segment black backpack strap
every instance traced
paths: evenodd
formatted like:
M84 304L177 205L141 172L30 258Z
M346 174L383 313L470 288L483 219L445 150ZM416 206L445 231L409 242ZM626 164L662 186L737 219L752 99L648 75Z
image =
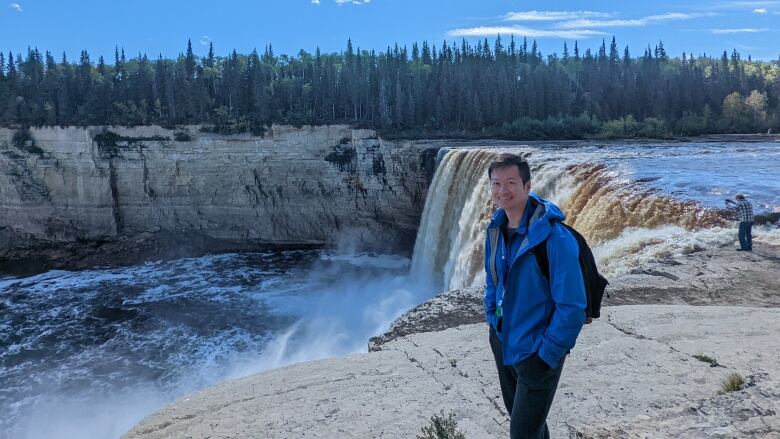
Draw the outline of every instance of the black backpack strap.
M488 229L490 244L490 255L489 266L494 286L498 286L499 282L496 265L496 256L498 245L500 230L496 228Z
M548 255L547 242L548 238L547 238L532 249L538 265L542 273L549 282L550 278L549 256ZM553 219L551 224L559 224L569 231L579 243L580 238L584 240L577 231L561 221Z
M532 249L534 256L542 274L543 274L549 283L550 280L550 273L548 252L547 245L547 238Z

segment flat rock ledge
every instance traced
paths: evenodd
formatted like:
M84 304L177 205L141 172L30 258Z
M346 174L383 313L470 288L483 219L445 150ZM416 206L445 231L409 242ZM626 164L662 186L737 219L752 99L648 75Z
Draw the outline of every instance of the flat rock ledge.
M548 422L553 437L633 438L690 437L780 437L780 337L780 309L729 306L635 305L604 308L603 318L586 327L568 360ZM220 384L179 400L140 422L124 438L294 438L412 438L435 413L453 413L459 428L468 438L508 437L508 417L503 408L484 324L470 324L435 332L406 335L387 342L380 351L294 365ZM721 382L732 371L740 374L748 384L740 391L721 393ZM717 368L695 358L700 353L717 360Z
M736 252L734 246L730 245L708 249L698 249L684 256L648 262L626 274L609 278L610 282L604 302L605 306L651 304L726 305L756 307L780 307L780 247L760 244L753 253ZM483 302L484 289L479 286L445 292L415 307L398 318L385 333L371 338L368 347L369 351L383 350L383 345L394 339L415 333L439 331L464 324L480 323L484 321Z
M442 293L408 311L395 320L387 331L382 334L369 339L368 348L369 352L382 350L385 344L398 338L412 334L426 332L433 332L455 327L466 324L472 324L484 322L483 300L484 288L480 287L472 287Z
M697 250L682 257L648 263L630 273L612 279L602 318L585 327L568 360L548 421L553 438L732 438L737 437L780 438L780 286L780 248L765 246L751 254L735 252L732 246ZM436 413L452 414L466 438L508 437L509 420L502 401L482 315L482 288L469 288L444 293L403 314L386 333L369 340L369 353L293 365L232 381L226 382L181 399L146 418L126 434L125 438L414 438ZM739 373L747 383L740 391L723 393L721 385L729 373ZM716 367L695 357L703 355L718 361Z

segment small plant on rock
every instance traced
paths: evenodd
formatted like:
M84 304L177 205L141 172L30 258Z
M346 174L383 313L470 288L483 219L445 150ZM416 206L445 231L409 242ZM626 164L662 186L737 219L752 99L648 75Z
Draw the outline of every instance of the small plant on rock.
M721 384L722 389L720 393L725 393L737 391L741 390L745 384L743 377L738 373L730 373L724 380Z
M693 355L694 358L702 362L704 362L710 364L710 367L718 367L722 366L717 362L718 361L714 358L706 355L702 353L698 353L700 354Z
M44 151L35 144L35 141L29 129L27 128L21 128L16 131L12 137L12 141L13 145L19 149L27 152L37 154L42 154Z
M442 410L439 415L433 415L430 419L430 424L421 428L422 432L422 435L417 435L415 439L466 439L466 436L461 432L457 430L457 424L454 418L454 414L451 413L445 417L444 413Z

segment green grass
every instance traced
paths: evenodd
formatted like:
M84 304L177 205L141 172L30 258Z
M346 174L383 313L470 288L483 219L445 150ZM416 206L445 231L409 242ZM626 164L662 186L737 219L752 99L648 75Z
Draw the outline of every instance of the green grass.
M741 390L744 386L745 382L743 378L740 374L736 373L731 373L725 378L721 384L722 389L720 393L725 393L737 391Z
M417 435L415 439L466 439L466 436L461 432L457 430L457 424L454 418L454 414L451 413L445 417L444 413L442 410L440 415L433 415L430 419L430 424L421 428L422 432L422 435Z

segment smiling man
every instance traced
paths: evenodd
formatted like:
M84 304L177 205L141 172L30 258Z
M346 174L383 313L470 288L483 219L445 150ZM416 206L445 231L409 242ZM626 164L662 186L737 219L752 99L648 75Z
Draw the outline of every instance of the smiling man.
M578 258L579 252L577 240L560 222L566 217L556 205L531 192L530 167L522 157L511 154L503 154L488 167L492 199L498 207L487 230L485 253L486 285L484 302L487 321L490 327L490 343L496 363L504 402L511 417L510 430L511 438L549 438L546 418L552 403L566 356L573 347L586 318L585 310L587 302L583 277ZM546 246L549 263L549 276L542 273L534 253L540 246Z

